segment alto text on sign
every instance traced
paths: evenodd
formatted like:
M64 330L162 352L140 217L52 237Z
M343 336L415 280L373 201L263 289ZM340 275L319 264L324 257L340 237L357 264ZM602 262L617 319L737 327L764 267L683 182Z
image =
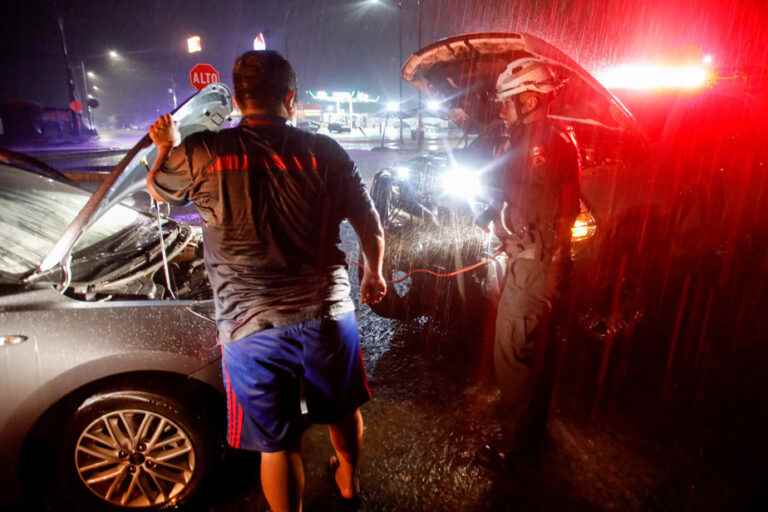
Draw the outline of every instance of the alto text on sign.
M212 65L204 63L199 63L192 67L189 73L189 79L191 84L197 91L212 83L220 82L220 76L218 71Z

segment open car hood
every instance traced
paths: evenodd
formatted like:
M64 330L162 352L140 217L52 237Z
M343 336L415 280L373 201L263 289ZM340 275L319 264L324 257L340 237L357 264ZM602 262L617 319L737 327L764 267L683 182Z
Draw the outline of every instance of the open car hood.
M565 86L558 94L550 110L550 117L570 122L600 126L613 130L629 131L639 136L640 132L634 117L621 101L604 88L596 79L563 52L538 37L524 33L471 33L443 39L425 47L410 56L403 66L402 77L419 89L429 97L440 100L454 108L462 109L475 125L484 126L498 120L498 106L494 104L496 79L509 63L521 57L535 57L547 63Z
M44 272L67 261L74 247L89 227L113 206L137 191L144 189L147 173L156 155L156 149L146 134L121 160L113 169L68 227L49 253L38 267L37 272ZM206 87L191 97L175 110L172 115L178 126L182 139L193 133L205 130L217 131L221 129L233 110L232 95L228 87L220 82Z

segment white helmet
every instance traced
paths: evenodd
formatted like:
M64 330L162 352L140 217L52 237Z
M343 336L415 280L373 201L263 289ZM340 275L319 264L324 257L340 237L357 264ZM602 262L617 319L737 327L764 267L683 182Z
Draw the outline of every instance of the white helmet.
M528 91L532 91L546 94L554 91L559 87L555 76L551 69L543 62L535 58L525 57L516 60L507 65L506 69L499 75L496 85L496 97L498 101L502 101L512 96Z

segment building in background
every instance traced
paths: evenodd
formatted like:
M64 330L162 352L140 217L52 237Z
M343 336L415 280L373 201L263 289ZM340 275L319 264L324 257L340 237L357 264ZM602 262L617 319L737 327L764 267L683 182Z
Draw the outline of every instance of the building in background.
M74 113L69 109L45 107L35 102L20 100L7 100L0 103L0 144L7 145L30 144L53 144L62 143L81 142L96 136L95 132L88 127L80 113Z

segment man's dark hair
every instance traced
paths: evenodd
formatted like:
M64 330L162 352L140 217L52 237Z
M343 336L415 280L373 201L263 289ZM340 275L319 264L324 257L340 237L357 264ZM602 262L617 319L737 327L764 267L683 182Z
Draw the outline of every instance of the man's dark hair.
M249 51L241 55L236 61L233 68L233 80L236 99L241 106L247 102L251 102L259 107L266 108L272 107L280 103L288 92L296 89L296 77L293 69L288 61L277 52L269 50L263 51Z

